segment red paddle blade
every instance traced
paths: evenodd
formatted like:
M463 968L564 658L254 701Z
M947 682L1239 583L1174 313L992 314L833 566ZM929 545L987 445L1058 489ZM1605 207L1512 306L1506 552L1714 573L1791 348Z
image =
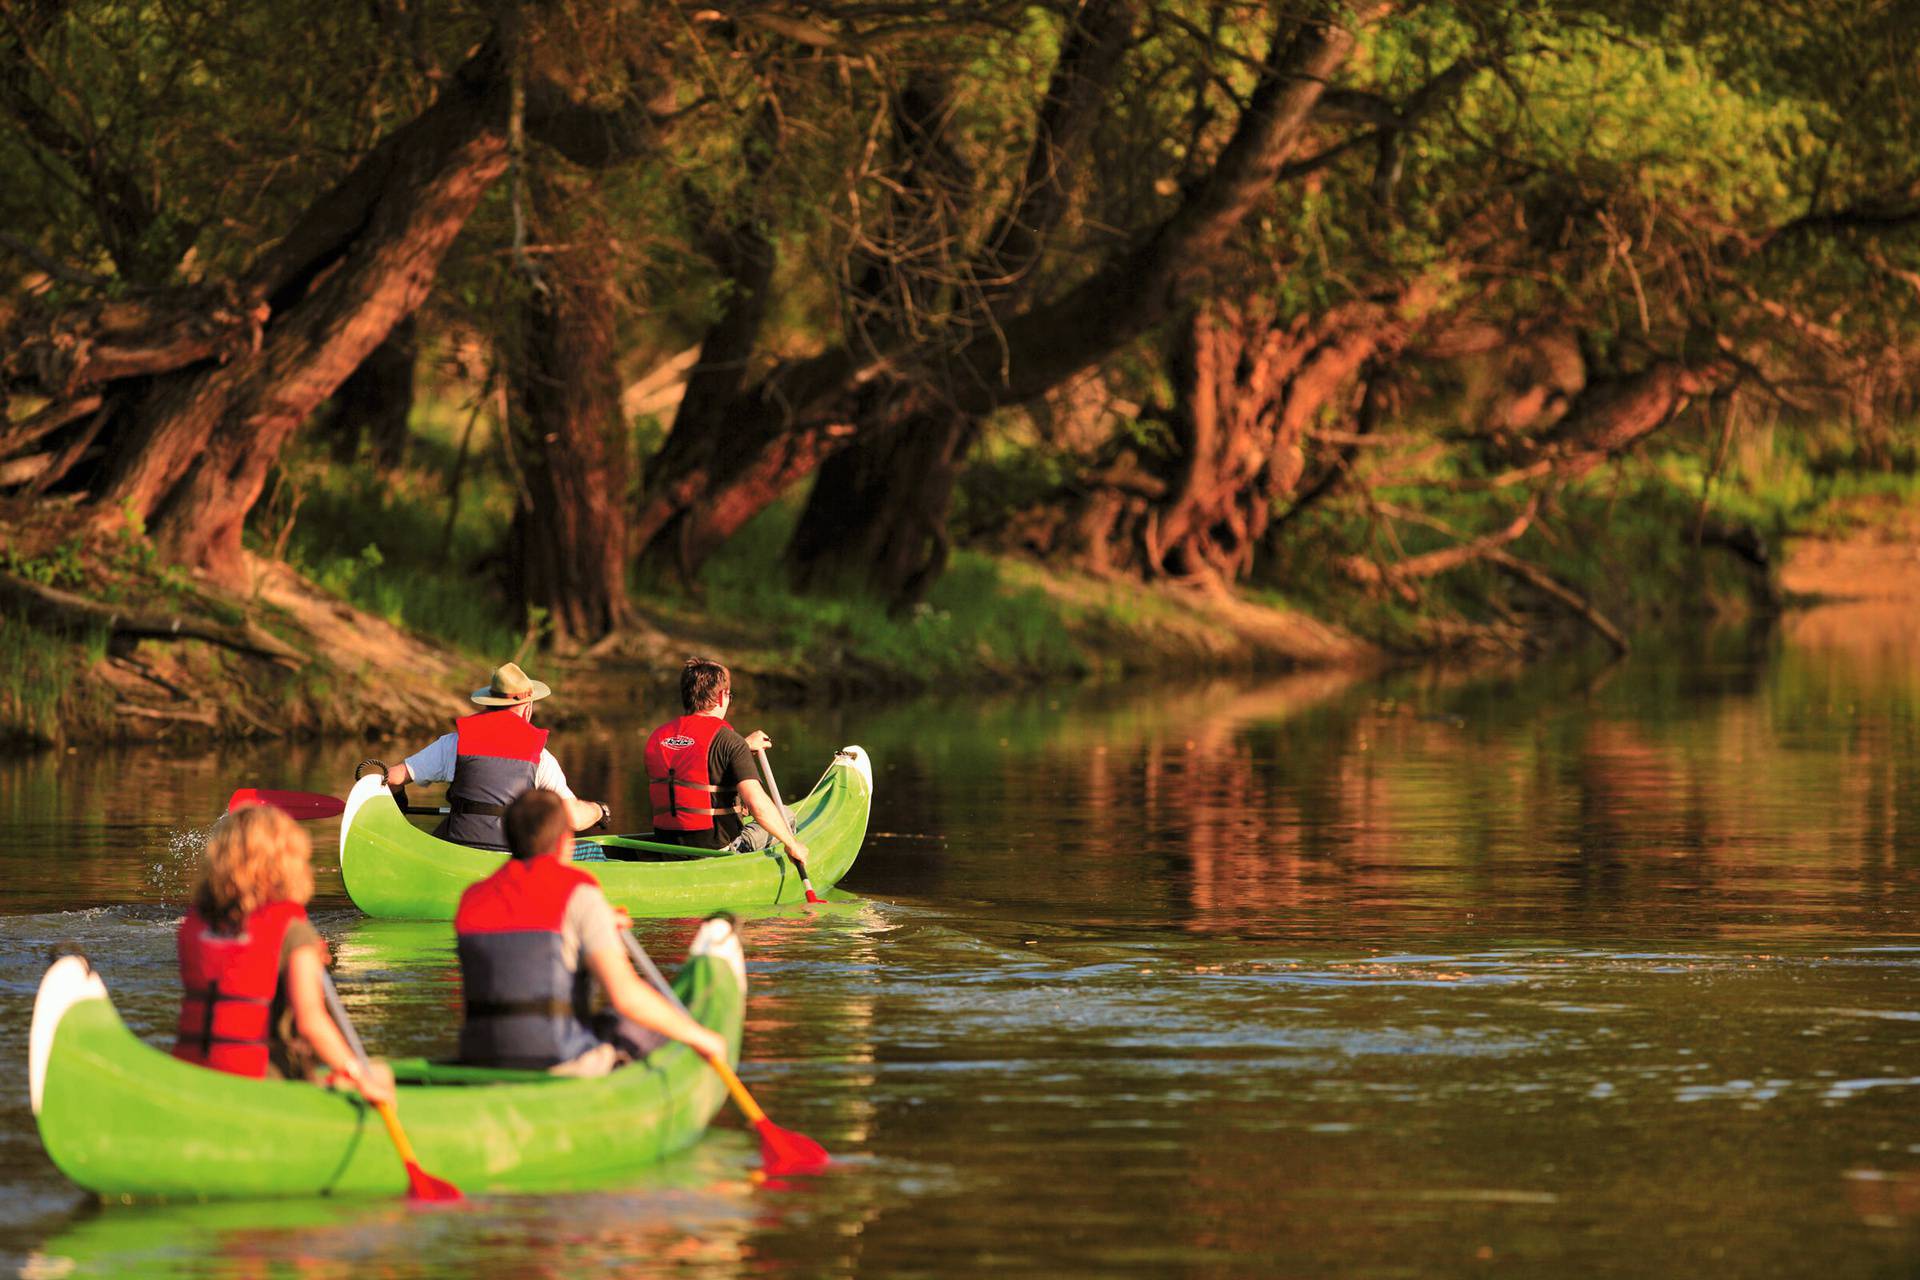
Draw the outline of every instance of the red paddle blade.
M760 1137L762 1162L765 1172L772 1175L781 1175L818 1172L830 1163L830 1156L820 1144L799 1133L779 1127L764 1117L755 1126Z
M253 788L249 787L236 790L230 798L227 808L228 813L246 805L265 804L279 808L298 820L311 820L339 816L344 810L344 801L338 798L317 793Z
M412 1200L431 1202L456 1202L464 1199L462 1192L452 1183L427 1173L416 1163L409 1161L405 1165L409 1181L408 1197Z
M813 904L826 903L826 899L818 894L808 878L803 875L802 881L805 892L805 898L808 903Z

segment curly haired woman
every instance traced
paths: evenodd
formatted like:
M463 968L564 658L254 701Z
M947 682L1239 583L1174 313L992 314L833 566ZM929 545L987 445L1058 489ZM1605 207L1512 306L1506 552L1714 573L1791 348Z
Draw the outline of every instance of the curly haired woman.
M266 805L243 807L219 820L205 849L205 870L177 936L177 947L184 991L174 1056L241 1076L306 1078L317 1064L330 1068L374 1103L393 1100L392 1074L381 1068L365 1071L327 1011L323 985L328 958L325 943L306 917L305 905L313 893L310 840L286 813Z

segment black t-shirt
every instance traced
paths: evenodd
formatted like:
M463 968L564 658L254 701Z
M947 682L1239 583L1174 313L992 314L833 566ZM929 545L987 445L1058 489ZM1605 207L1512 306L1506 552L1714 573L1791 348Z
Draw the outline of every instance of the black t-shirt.
M722 727L711 740L708 753L708 780L712 785L732 791L744 780L758 779L752 753L743 736L729 727ZM657 832L655 839L691 847L723 848L740 834L743 824L736 814L730 813L715 816L713 827L706 830L682 832ZM712 807L720 807L727 798L716 795Z

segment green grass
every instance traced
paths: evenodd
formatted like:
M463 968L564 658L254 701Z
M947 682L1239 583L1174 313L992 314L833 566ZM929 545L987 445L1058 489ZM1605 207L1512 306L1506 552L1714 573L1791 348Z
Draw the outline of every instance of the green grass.
M522 639L513 607L498 578L512 509L512 495L503 477L481 457L468 457L458 513L449 529L449 491L459 424L443 403L425 401L406 465L386 472L366 462L337 464L311 442L287 453L268 494L249 523L249 540L256 550L271 555L277 548L296 569L352 604L395 624L477 653L512 653Z
M1700 514L1701 473L1683 457L1629 458L1557 493L1525 534L1504 548L1578 592L1617 624L1630 628L1714 612L1734 612L1750 607L1754 576L1744 562L1718 547L1696 547L1692 534ZM1376 526L1356 507L1332 504L1304 515L1294 526L1292 538L1259 567L1263 583L1286 590L1292 604L1395 650L1418 650L1431 643L1432 625L1445 621L1484 623L1528 609L1558 611L1493 565L1479 562L1411 583L1411 594L1358 590L1328 568L1341 557L1367 554L1386 564L1455 545L1455 537L1409 522ZM1432 486L1410 486L1377 492L1379 500L1422 512L1471 537L1501 528L1519 512L1518 495ZM1775 549L1786 527L1785 512L1737 487L1716 485L1707 516L1722 525L1753 524Z
M77 644L71 636L46 632L17 617L0 615L0 741L55 742L61 737L63 723L70 723L73 699L82 696L77 680L80 670L105 657L108 637L104 631L91 631Z
M1715 486L1715 501L1783 535L1840 535L1871 526L1896 510L1920 500L1920 420L1865 426L1837 421L1761 427L1742 434ZM1665 460L1669 470L1682 483L1698 485L1704 478L1699 462L1675 457Z
M294 566L325 589L393 623L478 653L513 653L523 638L497 576L512 510L512 492L497 468L470 457L460 510L448 540L446 490L461 419L429 401L416 416L408 463L393 473L378 472L371 464L339 466L312 443L288 454L272 491L249 526L251 544L269 555L277 545ZM703 570L699 599L669 594L657 603L663 612L696 628L707 618L755 638L748 643L786 664L864 673L889 683L922 684L992 675L1015 679L1083 675L1102 664L1079 649L1066 632L1077 612L1035 587L1016 582L995 558L959 551L925 603L896 616L880 601L856 594L804 597L790 589L779 559L800 507L796 499L777 504L742 529Z
M772 507L750 522L710 561L702 576L704 600L699 606L710 615L763 629L769 648L795 662L870 668L904 683L932 683L987 674L1016 678L1084 675L1095 665L1067 634L1070 610L1043 591L1014 582L996 559L975 552L958 551L924 603L897 615L880 601L857 594L830 596L799 595L788 587L780 556L800 509L796 498Z

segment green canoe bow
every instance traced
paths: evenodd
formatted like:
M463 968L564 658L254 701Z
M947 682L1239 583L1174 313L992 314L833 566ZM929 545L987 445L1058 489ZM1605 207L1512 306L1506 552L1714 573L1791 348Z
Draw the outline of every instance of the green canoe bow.
M463 890L498 867L505 856L443 841L409 823L378 775L369 775L354 786L341 819L339 861L347 893L362 912L381 918L451 920ZM575 864L596 877L610 900L635 916L697 916L722 908L746 908L805 902L805 889L779 844L759 853L705 853L621 836L602 841L617 853L659 857L661 861L594 861ZM808 872L816 887L824 891L849 871L864 841L873 790L871 766L861 747L842 748L811 792L794 804L797 832L809 847Z
M30 1036L30 1096L44 1148L66 1177L87 1190L113 1198L216 1199L337 1194L404 1195L409 1180L378 1116L355 1095L292 1081L247 1079L182 1062L140 1040L122 1023L100 979L79 956L58 959L42 980ZM645 1059L599 1079L573 1080L522 1072L448 1071L417 1061L395 1061L399 1113L423 1168L470 1193L562 1190L606 1185L696 1141L727 1096L720 1077L689 1048L672 1041ZM725 1036L737 1061L744 1014L744 969L737 935L723 919L704 924L674 985L695 1018ZM408 1083L458 1078L464 1083Z

